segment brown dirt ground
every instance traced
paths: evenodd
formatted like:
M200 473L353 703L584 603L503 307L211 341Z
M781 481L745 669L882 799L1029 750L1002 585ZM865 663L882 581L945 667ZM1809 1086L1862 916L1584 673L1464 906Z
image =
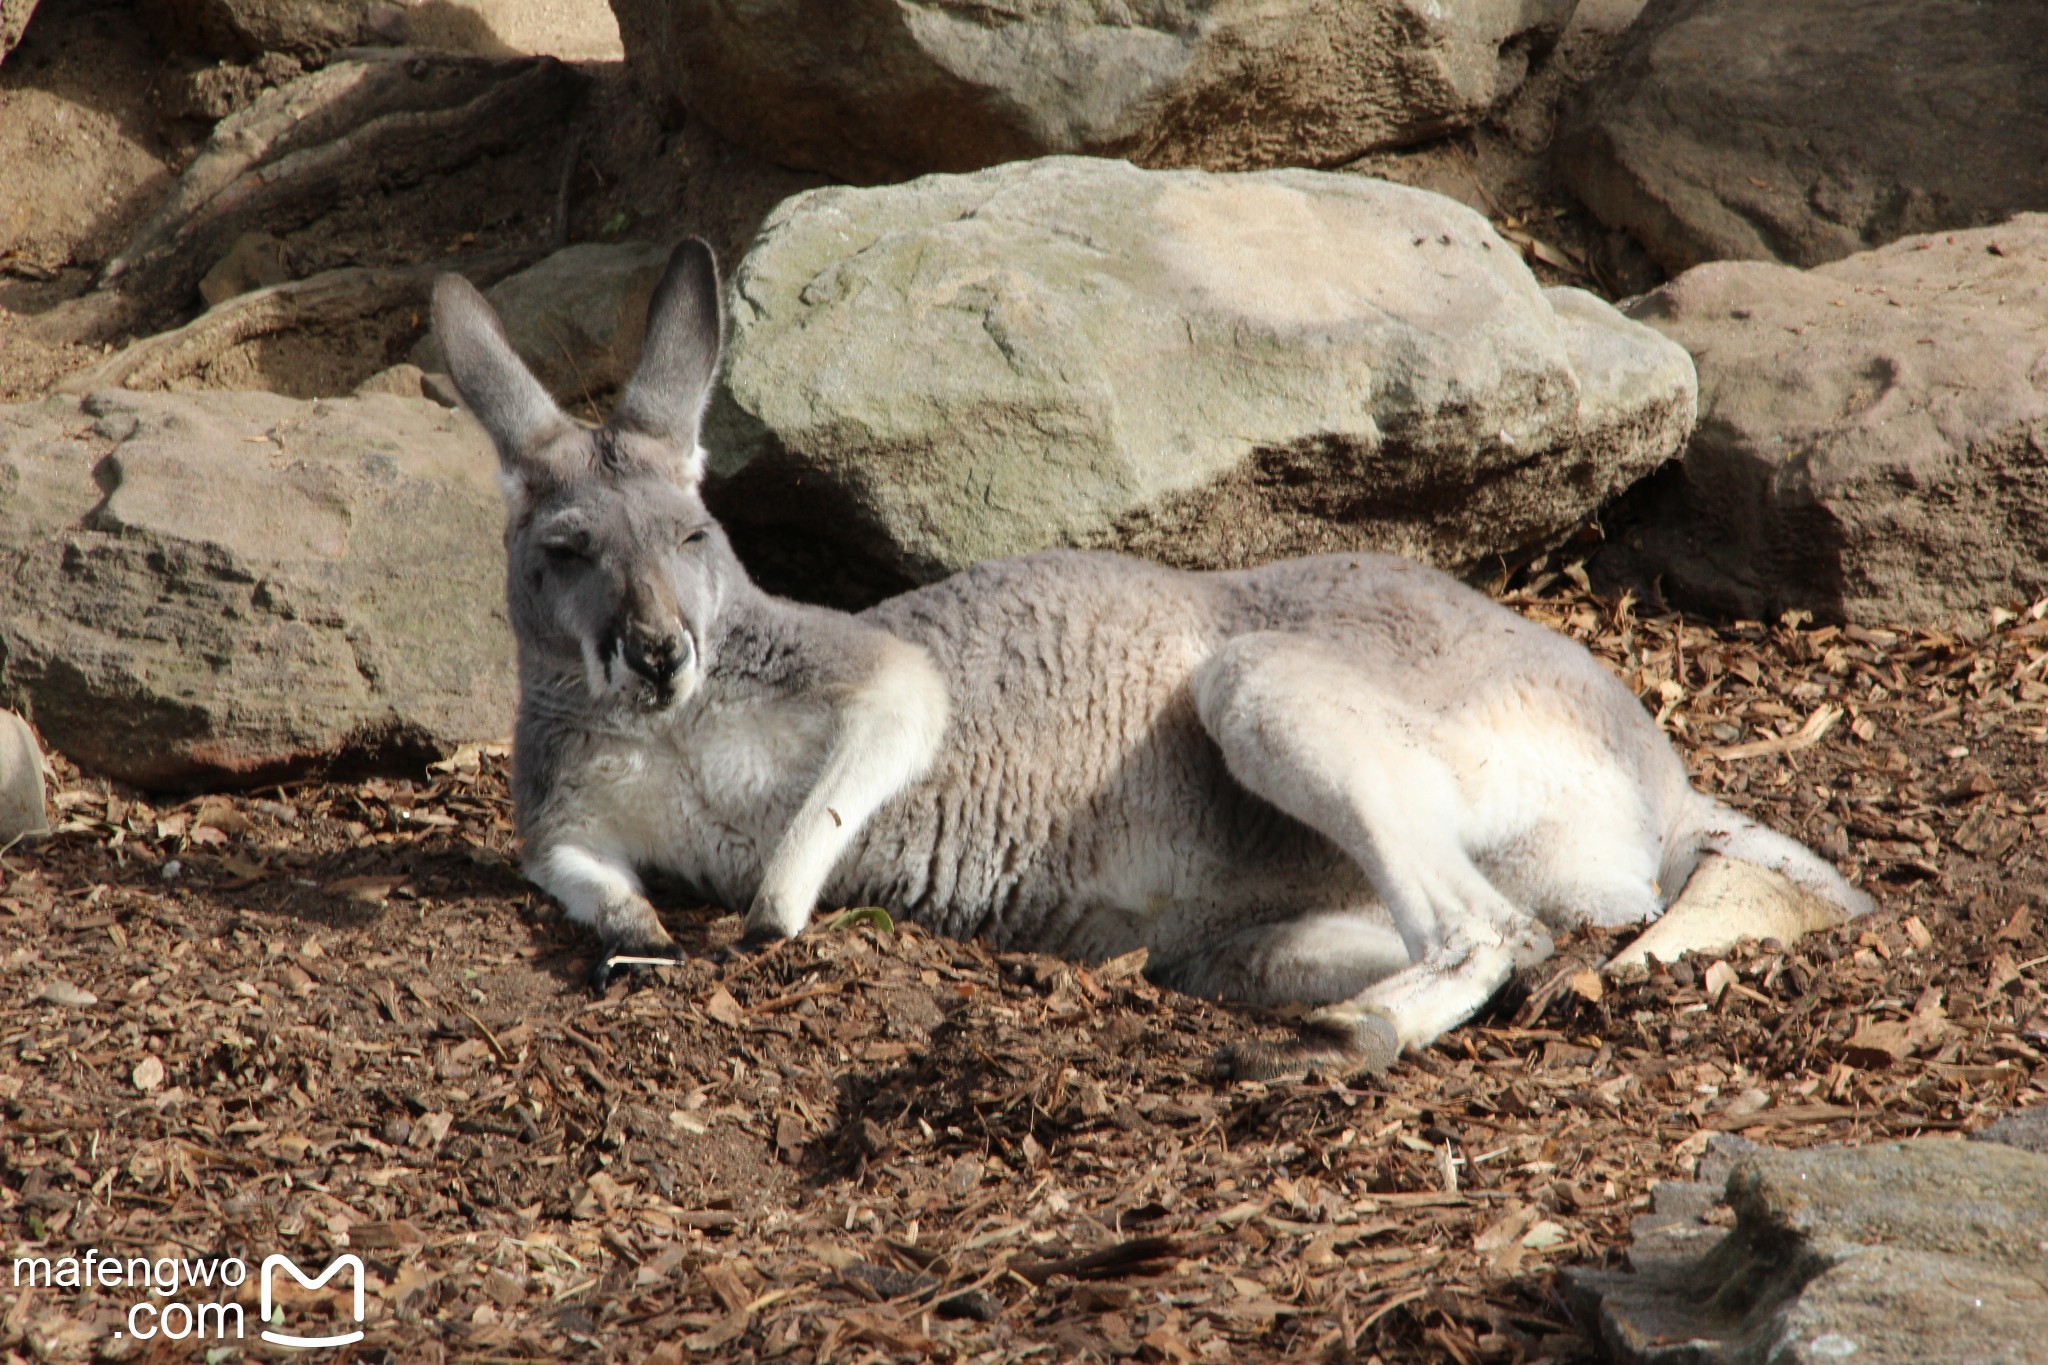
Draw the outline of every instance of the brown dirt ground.
M674 902L668 919L697 961L594 1000L579 985L593 946L517 876L500 755L470 751L420 780L314 785L164 805L64 770L56 838L0 859L0 1221L12 1246L162 1255L295 1254L310 1267L351 1248L371 1270L366 1360L723 1359L1575 1360L1587 1354L1553 1287L1557 1265L1611 1259L1656 1179L1683 1176L1714 1131L1790 1145L1962 1132L2048 1094L2048 783L2048 602L1975 642L1937 633L1705 627L1635 613L1544 572L1509 602L1593 645L1665 719L1706 788L1829 851L1880 897L1877 915L1831 936L1682 963L1638 986L1590 992L1577 970L1621 941L1589 935L1482 1019L1379 1079L1325 1074L1266 1084L1214 1080L1212 1055L1248 1031L1284 1036L1285 1020L1159 991L1123 962L1088 969L867 924L823 928L765 955L719 964L706 955L737 932L733 916ZM8 1290L0 1344L41 1358L184 1359L120 1337L123 1294Z
M1248 1031L1283 1038L1288 1020L1156 990L1128 962L1085 968L864 924L826 928L760 957L715 962L736 921L671 897L667 914L696 961L595 1000L579 984L593 945L518 877L500 752L468 751L430 773L182 801L116 788L58 763L56 837L0 853L0 1228L13 1255L295 1256L311 1270L345 1247L369 1266L367 1339L328 1358L384 1361L1068 1359L1530 1362L1588 1357L1554 1287L1557 1266L1614 1259L1656 1179L1685 1175L1715 1131L1790 1145L1972 1130L2017 1104L2048 1102L2048 603L1975 635L1692 623L1591 595L1576 567L1536 565L1493 587L1509 603L1592 644L1660 715L1706 788L1824 850L1879 894L1871 920L1791 948L1769 943L1597 992L1580 970L1619 942L1586 935L1477 1021L1381 1079L1327 1074L1267 1084L1218 1082L1210 1059ZM0 402L30 399L104 350L35 326L76 297L202 134L153 101L157 61L121 4L51 0L0 72L0 164L34 170L0 187ZM704 231L730 256L794 179L693 131L662 132L615 73L595 73L569 236ZM1544 277L1630 293L1639 267L1542 173L1547 108L1599 62L1598 35L1568 45L1548 83L1479 132L1365 167L1467 195L1522 239ZM543 156L345 206L300 233L311 260L371 264L531 240L538 220L506 193L552 195L559 161ZM0 1357L216 1361L277 1354L254 1342L144 1342L123 1333L131 1292L27 1289L0 1282ZM343 1312L328 1293L290 1301L295 1328ZM453 208L475 240L425 239Z

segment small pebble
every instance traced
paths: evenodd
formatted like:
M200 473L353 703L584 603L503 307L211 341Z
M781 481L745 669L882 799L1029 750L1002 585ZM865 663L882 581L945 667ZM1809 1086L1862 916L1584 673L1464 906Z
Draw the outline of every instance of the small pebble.
M167 882L172 881L181 875L183 869L181 860L173 858L164 863L161 870L161 878Z
M92 993L65 981L57 980L46 985L39 994L38 999L45 1003L68 1007L86 1007L98 1004L98 997Z

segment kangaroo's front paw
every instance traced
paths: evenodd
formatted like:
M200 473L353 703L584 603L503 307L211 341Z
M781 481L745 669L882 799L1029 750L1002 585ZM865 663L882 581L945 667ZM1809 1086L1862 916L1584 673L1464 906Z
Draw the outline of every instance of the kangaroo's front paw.
M688 954L664 934L659 942L643 938L607 940L587 979L592 989L600 994L622 974L638 977L658 967L679 965L688 961Z
M797 937L809 923L808 907L796 908L764 896L755 898L742 923L741 943L748 947L762 947Z
M1227 1047L1217 1057L1217 1070L1225 1080L1264 1080L1301 1073L1313 1067L1380 1076L1399 1058L1400 1046L1392 1021L1375 1012L1336 1016L1323 1011L1306 1022L1295 1039L1277 1043L1250 1040Z
M1545 926L1533 920L1507 927L1504 934L1515 968L1520 971L1527 971L1551 959L1556 951L1553 937Z

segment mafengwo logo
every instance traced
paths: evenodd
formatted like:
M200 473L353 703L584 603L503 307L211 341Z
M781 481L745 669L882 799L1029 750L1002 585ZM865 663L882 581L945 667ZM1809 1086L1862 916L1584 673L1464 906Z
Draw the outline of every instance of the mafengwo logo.
M237 1290L248 1281L247 1263L237 1257L111 1257L94 1248L65 1257L17 1256L13 1262L13 1285L28 1294L41 1290L125 1289L142 1292L128 1307L123 1330L114 1335L150 1342L205 1342L242 1340L245 1329L243 1304L225 1296L202 1302L201 1295ZM310 1278L287 1256L273 1253L261 1263L258 1288L262 1340L281 1347L304 1350L345 1346L361 1340L366 1313L364 1264L354 1253L340 1256ZM336 1282L324 1298L337 1308L345 1293L354 1326L351 1330L306 1336L289 1331L288 1308L278 1300L278 1288L291 1292L286 1276L302 1290L313 1294Z
M365 1316L364 1266L355 1254L345 1254L337 1258L315 1277L308 1278L289 1257L273 1253L262 1262L259 1283L259 1314L266 1327L260 1333L263 1340L276 1345L299 1349L335 1347L353 1343L363 1338L364 1333L360 1326ZM351 1304L355 1330L321 1337L305 1337L274 1330L269 1326L282 1318L274 1306L274 1281L277 1271L285 1271L304 1289L316 1292L344 1270L353 1277Z

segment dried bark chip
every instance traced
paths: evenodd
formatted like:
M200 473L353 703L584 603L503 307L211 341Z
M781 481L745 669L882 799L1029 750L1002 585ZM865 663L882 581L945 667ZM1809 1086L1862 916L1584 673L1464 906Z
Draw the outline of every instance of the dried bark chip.
M1842 1059L1852 1065L1869 1068L1888 1068L1912 1054L1913 1046L1906 1023L1891 1021L1864 1021L1842 1047Z
M356 1223L350 1228L349 1245L353 1248L363 1250L392 1250L423 1245L426 1239L425 1234L409 1220L397 1220Z

